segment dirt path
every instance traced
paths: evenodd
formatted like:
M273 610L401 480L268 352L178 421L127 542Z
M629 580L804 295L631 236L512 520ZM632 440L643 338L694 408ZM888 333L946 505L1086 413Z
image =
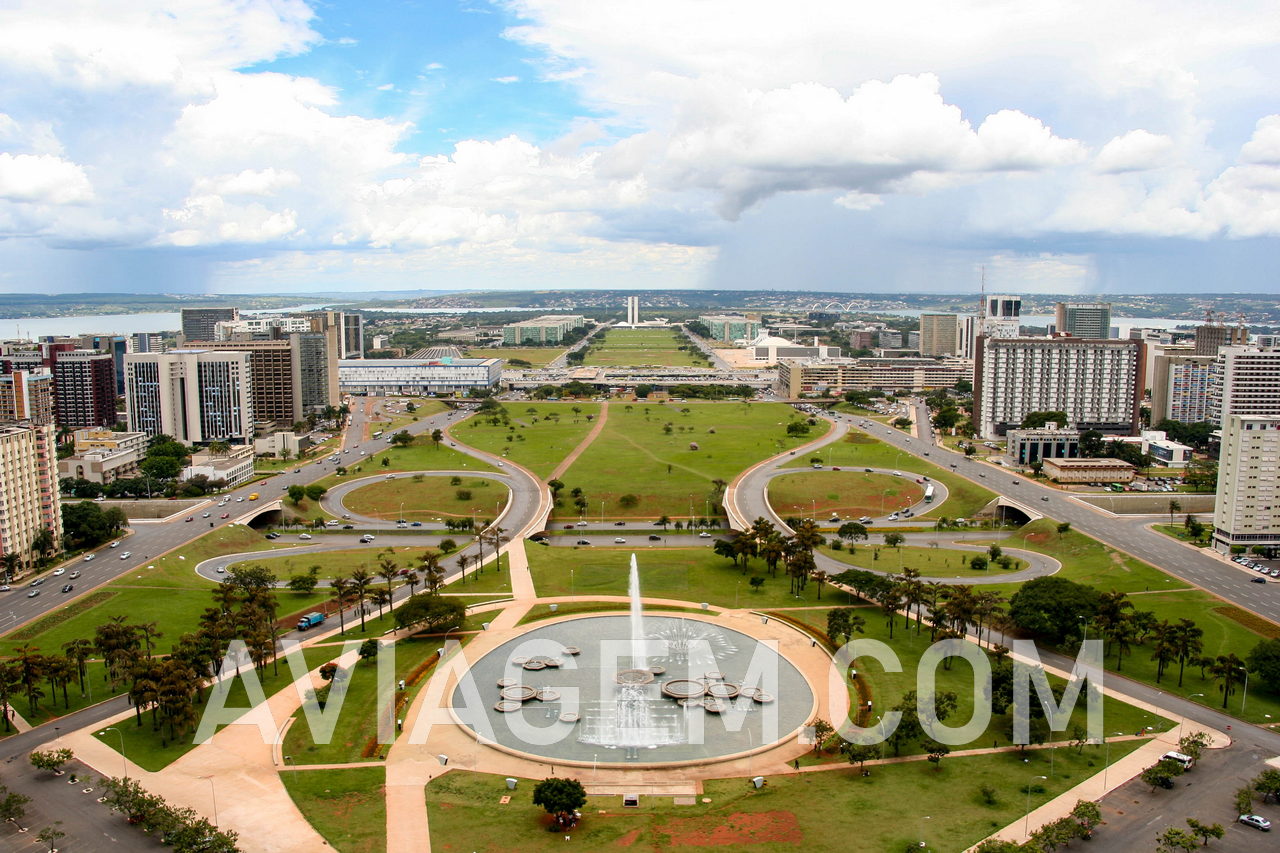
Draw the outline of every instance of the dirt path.
M590 446L602 431L608 419L609 401L601 402L599 413L592 428L579 444L568 454L564 458L555 468L547 479L547 481L561 477L584 451Z

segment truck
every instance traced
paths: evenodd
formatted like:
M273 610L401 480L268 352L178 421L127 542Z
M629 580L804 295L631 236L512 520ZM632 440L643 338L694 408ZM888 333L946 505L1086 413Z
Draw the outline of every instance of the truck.
M924 503L932 503L934 496L934 484L929 484L926 489L924 495Z
M325 615L319 612L313 612L304 615L299 620L297 624L297 629L303 631L321 624L326 620Z

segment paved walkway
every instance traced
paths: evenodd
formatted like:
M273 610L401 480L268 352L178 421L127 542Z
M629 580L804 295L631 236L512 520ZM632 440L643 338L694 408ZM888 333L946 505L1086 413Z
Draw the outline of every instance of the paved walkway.
M609 401L601 402L600 409L592 428L581 441L556 467L547 479L547 481L561 477L587 448L592 444L602 431L608 418Z

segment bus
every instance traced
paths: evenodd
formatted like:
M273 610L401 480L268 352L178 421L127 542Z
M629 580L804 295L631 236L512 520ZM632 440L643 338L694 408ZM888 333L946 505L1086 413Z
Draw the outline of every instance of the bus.
M934 485L930 483L927 487L924 494L924 499L925 503L932 503L934 496Z
M380 430L375 432L371 435L371 439L378 439L383 435L383 431Z

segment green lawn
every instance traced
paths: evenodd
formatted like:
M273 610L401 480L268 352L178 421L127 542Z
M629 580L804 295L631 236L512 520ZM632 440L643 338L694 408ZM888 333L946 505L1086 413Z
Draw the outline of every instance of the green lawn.
M428 436L416 436L413 444L408 447L391 447L367 456L359 456L358 452L344 455L342 463L348 470L348 476L394 473L409 471L457 470L471 470L490 473L496 469L492 466L449 447L447 438L437 447ZM335 474L331 474L317 482L326 488L332 488L345 479ZM384 458L388 460L387 466L381 464Z
M689 345L688 339L674 329L610 329L594 338L582 364L589 366L670 366L676 367L709 366L700 353L677 349L680 345Z
M810 582L799 599L789 593L789 581L780 567L776 577L770 577L762 560L752 560L745 575L729 561L713 554L710 548L659 548L639 550L633 546L582 548L527 548L529 564L538 595L546 597L581 595L627 595L630 554L636 553L642 592L645 597L678 599L695 602L705 601L719 607L764 608L819 603L817 583ZM841 601L846 597L824 585L823 600ZM759 591L754 591L748 582L753 575L767 578Z
M851 429L843 441L828 446L788 463L788 467L806 467L810 465L809 458L816 455L827 465L846 467L867 467L906 471L919 475L926 475L946 486L949 493L948 499L923 515L930 517L966 518L975 514L995 498L995 494L946 469L895 448L855 429Z
M124 753L128 760L149 771L159 771L178 758L195 748L194 738L196 733L194 728L175 741L169 742L164 731L157 732L153 728L150 711L143 713L140 726L135 716L115 724L113 732L101 728L94 735L106 745L118 751L121 744L117 731L123 736ZM277 673L269 663L260 682L265 696L269 697L292 682L293 676L289 666L281 658ZM225 702L226 711L238 711L237 716L250 709L243 676L237 676L232 683ZM309 670L338 656L342 652L339 646L322 646L302 650ZM212 693L208 688L203 691L204 704L196 704L197 717L203 712Z
M344 506L353 513L387 520L430 521L446 517L455 519L466 517L495 518L507 503L509 491L503 482L481 477L463 476L459 485L452 485L446 476L418 476L410 478L400 477L394 480L379 480L354 490L344 497ZM470 494L469 498L463 499L459 494Z
M385 770L379 766L336 770L316 771L291 771L280 774L285 787L304 816L335 850L345 853L380 853L386 849Z
M820 420L807 437L787 436L786 425L800 416L792 407L775 403L654 403L640 401L623 405L611 405L608 421L602 432L560 479L567 486L555 518L577 517L569 492L580 487L587 502L587 518L656 518L664 514L677 518L716 516L719 496L714 481L731 482L742 470L761 460L824 434L829 423ZM627 494L636 497L634 506L624 506L620 499Z
M815 853L900 853L905 850L960 851L1024 814L1027 784L1034 784L1029 805L1034 809L1103 768L1105 750L1087 746L1082 754L1068 749L1055 750L1052 779L1038 781L1033 777L1050 775L1048 754L1030 753L1028 763L1013 753L944 759L937 771L926 761L873 767L870 777L862 777L855 768L767 777L767 787L757 790L741 778L708 781L696 805L674 806L670 797L642 796L640 808L622 808L620 796L591 797L582 810L585 816L566 843L562 833L548 833L546 813L530 803L535 780L521 780L515 793L507 791L503 777L453 770L432 780L425 789L433 849L506 853L518 837L521 851L563 850L570 844L589 849L624 847L645 850L711 846L749 853L803 849ZM1137 747L1138 741L1123 741L1108 747L1113 763ZM994 788L994 805L984 804L975 780ZM512 794L511 803L500 804L501 796ZM577 775L589 783L590 769Z
M504 406L509 422L505 425L498 416L487 417L482 413L453 428L453 435L470 446L495 454L504 455L534 472L538 477L547 478L566 456L581 443L592 427L592 420L599 414L600 404L588 402L518 402Z
M832 512L853 519L865 516L880 517L910 507L924 498L924 487L909 479L882 474L843 470L838 472L828 471L801 471L769 480L767 496L771 506L780 517L812 517L819 520L831 517Z
M904 546L897 548L888 548L873 542L868 544L861 544L852 550L835 551L827 547L821 549L822 553L836 560L856 567L882 571L900 572L908 568L915 568L923 577L936 578L983 578L1006 571L993 563L989 569L975 571L969 567L969 561L979 553L952 548L920 546ZM1014 557L1010 571L1019 571L1028 567L1028 562Z
M273 573L281 580L287 580L294 575L307 574L313 566L318 566L317 578L322 581L327 581L340 575L348 578L354 569L363 568L372 574L379 569L378 559L390 555L400 568L416 568L420 563L419 557L428 549L423 546L392 546L393 540L379 543L385 547L377 548L353 548L349 550L327 551L247 559L242 562L261 565ZM471 537L461 535L454 537L460 546L471 541ZM375 575L374 588L382 587L386 583ZM442 560L452 570L447 554ZM385 554L388 549L393 550L391 555Z
M1158 524L1152 525L1152 529L1165 535L1183 542L1187 542L1202 548L1209 545L1208 537L1212 532L1212 525L1206 525L1206 534L1199 539L1193 539L1182 524Z
M517 622L518 626L547 619L573 614L612 612L627 613L628 605L624 602L612 602L584 601L582 602L566 602L555 605L556 611L552 612L551 605L543 604L534 606ZM702 613L701 607L682 607L671 605L650 605L645 608L645 612L685 612Z
M549 346L547 347L520 347L498 348L479 347L466 350L465 358L499 358L507 360L516 359L527 361L534 368L540 368L545 366L566 350L564 346Z

